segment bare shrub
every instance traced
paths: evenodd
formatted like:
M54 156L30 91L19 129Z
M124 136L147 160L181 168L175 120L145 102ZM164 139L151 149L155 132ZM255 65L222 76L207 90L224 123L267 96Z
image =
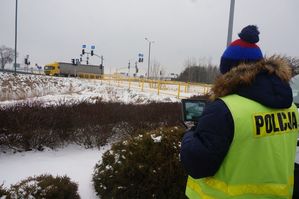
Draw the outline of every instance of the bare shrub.
M83 102L70 105L63 105L52 107L42 107L39 103L21 104L3 109L0 109L0 144L11 148L27 150L36 149L42 149L43 146L52 147L59 146L64 143L78 143L87 147L98 146L105 144L108 137L117 134L121 136L121 134L133 134L139 129L151 130L161 126L171 126L179 124L180 118L180 107L179 103L154 103L139 105L115 103L107 103L99 101L93 104Z

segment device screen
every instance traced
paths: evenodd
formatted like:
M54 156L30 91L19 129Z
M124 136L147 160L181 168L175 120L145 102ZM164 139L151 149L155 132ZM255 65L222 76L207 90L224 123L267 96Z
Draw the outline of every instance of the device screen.
M204 108L206 104L206 101L202 100L194 100L184 99L183 98L182 103L183 109L182 107L183 113L183 120L186 121L192 121L197 122L202 113Z

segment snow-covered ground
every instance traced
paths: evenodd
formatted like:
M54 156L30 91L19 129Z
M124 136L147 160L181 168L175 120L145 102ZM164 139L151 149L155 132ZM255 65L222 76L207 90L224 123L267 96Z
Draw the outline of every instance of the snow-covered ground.
M64 103L74 103L84 101L92 103L100 99L107 102L137 103L139 104L157 101L172 102L179 101L176 96L176 92L172 91L167 94L163 94L162 91L158 96L156 91L152 91L149 89L144 88L142 93L140 88L127 85L123 83L122 84L111 81L70 78L29 75L20 75L14 76L13 74L5 73L0 73L0 106L12 105L16 103L38 102L46 106ZM194 95L195 93L187 95Z
M62 176L66 175L79 185L78 188L79 193L82 199L94 199L98 198L94 190L92 182L92 177L93 169L97 162L100 160L103 153L110 148L110 144L99 149L85 149L76 145L71 145L64 148L58 149L54 151L49 149L42 152L38 151L34 151L12 154L0 154L0 184L4 183L4 187L8 187L12 184L14 184L30 176L45 174L51 174L55 177L56 175Z
M85 80L73 78L62 78L41 76L25 75L20 75L14 76L11 74L0 73L0 107L12 106L16 103L38 102L45 106L57 105L64 103L74 103L84 101L92 103L100 99L107 102L136 103L146 103L154 101L173 102L179 101L176 96L175 86L172 87L173 93L164 94L161 92L159 96L156 91L148 88L142 92L139 86L132 84L129 88L127 82L119 83L114 83L109 81L93 80ZM49 149L42 152L38 151L34 151L18 153L0 153L0 183L6 187L30 176L43 174L62 175L66 175L70 177L72 181L78 182L79 188L79 192L82 199L96 199L97 197L93 188L91 180L94 166L100 160L103 153L110 148L110 144L99 149L85 149L79 146L71 145L54 151ZM202 94L203 88L197 87L189 90L188 96ZM296 161L299 163L299 149Z
M142 92L140 87L132 85L129 89L123 81L122 84L98 80L88 80L72 78L67 78L27 75L20 75L6 74L0 72L0 107L12 106L16 103L23 103L38 102L45 106L47 106L84 101L92 103L100 99L107 102L136 103L142 104L154 101L173 102L181 101L176 98L175 90L171 95L160 94L159 96L156 91L150 92L149 88L146 92ZM93 199L97 198L91 182L94 165L100 160L102 155L111 146L108 145L99 149L85 149L78 146L71 145L54 151L48 149L42 152L36 151L25 152L13 154L13 153L0 153L0 184L4 183L5 188L30 176L43 174L62 175L66 175L79 184L79 192L82 199Z

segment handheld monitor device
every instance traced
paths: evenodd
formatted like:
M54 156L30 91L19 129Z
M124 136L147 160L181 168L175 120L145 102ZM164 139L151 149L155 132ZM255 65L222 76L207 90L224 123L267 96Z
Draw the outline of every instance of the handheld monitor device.
M182 112L183 122L192 122L197 123L199 118L201 115L206 104L206 100L192 99L182 99Z

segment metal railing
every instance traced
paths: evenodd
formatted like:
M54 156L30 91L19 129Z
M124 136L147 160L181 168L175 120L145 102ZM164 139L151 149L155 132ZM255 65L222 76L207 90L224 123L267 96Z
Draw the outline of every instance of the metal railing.
M128 88L129 89L134 89L139 90L143 92L157 93L159 95L165 95L174 96L181 99L184 98L188 98L195 95L203 95L207 94L210 90L211 86L210 84L197 83L183 82L167 80L159 80L147 79L143 78L129 77L117 74L109 75L104 75L85 73L78 73L78 78L89 79L93 79L102 81L104 83L115 86ZM17 71L17 73L21 74L40 75L45 75L43 74L39 74L35 72ZM0 68L0 72L4 72L13 73L16 71L12 70L1 70Z
M196 83L184 82L165 80L156 80L141 78L130 77L124 76L118 74L108 75L97 75L85 73L80 73L78 76L81 78L93 79L97 79L110 85L121 87L126 87L129 89L138 89L143 92L156 92L159 96L160 94L176 96L178 98L185 98L190 97L194 95L203 95L207 94L210 90L211 86L210 84Z

